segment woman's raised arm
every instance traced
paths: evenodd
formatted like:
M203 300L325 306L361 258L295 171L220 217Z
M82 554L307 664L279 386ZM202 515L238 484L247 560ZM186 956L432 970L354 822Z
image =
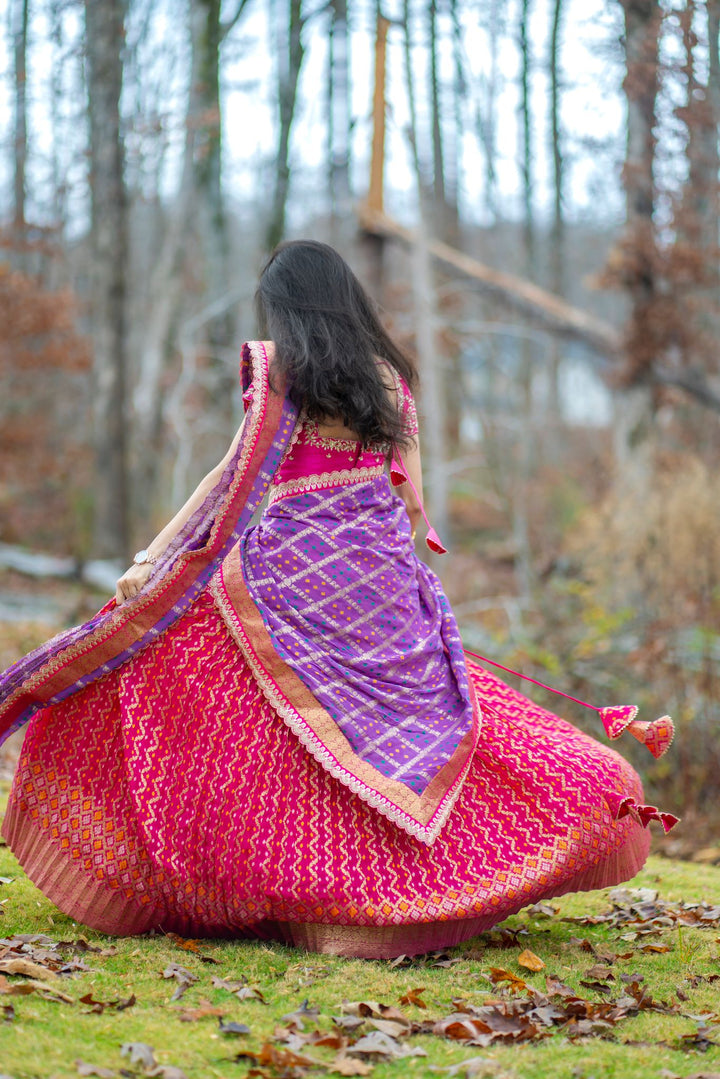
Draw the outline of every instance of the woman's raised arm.
M201 505L220 479L224 470L234 457L244 426L244 419L227 452L221 461L201 479L196 488L182 507L165 527L147 546L147 562L133 565L117 580L115 598L118 604L136 595L147 581L152 571L152 566L192 515Z

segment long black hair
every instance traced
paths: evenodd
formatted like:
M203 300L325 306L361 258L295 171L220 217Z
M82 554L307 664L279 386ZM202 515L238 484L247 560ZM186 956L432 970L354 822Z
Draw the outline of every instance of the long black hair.
M382 327L375 306L348 265L332 247L313 240L286 241L274 250L261 274L254 300L261 334L275 343L277 368L287 375L292 400L311 418L319 422L339 419L358 436L365 446L383 444L404 445L402 419L386 392L382 368L375 360L384 360L413 388L417 377L411 360Z

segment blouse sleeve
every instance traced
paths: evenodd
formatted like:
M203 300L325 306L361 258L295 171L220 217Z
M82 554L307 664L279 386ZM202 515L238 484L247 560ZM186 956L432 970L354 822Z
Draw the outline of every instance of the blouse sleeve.
M417 412L415 402L411 391L402 377L398 377L398 403L403 419L403 433L410 438L415 438L419 433Z

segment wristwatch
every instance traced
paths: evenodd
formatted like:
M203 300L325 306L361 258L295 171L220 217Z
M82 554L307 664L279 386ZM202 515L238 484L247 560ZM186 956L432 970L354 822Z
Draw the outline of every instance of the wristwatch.
M134 555L133 560L134 564L138 565L149 564L153 564L157 561L157 557L151 556L147 549L141 549Z

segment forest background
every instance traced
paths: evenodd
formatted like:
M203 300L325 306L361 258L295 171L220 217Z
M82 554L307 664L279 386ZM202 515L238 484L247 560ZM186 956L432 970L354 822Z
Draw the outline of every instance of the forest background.
M657 763L635 743L621 746L642 770L649 798L684 816L670 851L720 861L717 845L720 699L720 242L718 123L720 119L720 0L158 0L8 0L0 35L0 208L3 252L0 264L0 657L3 666L62 625L86 616L104 600L91 583L147 542L224 451L241 417L237 372L239 343L255 334L251 295L261 261L282 237L311 236L337 245L375 296L390 327L419 358L427 502L452 553L438 566L469 647L598 705L635 702L644 718L670 711L679 729L675 747ZM599 734L596 715L533 691L550 706ZM11 769L18 741L5 750L5 772Z

